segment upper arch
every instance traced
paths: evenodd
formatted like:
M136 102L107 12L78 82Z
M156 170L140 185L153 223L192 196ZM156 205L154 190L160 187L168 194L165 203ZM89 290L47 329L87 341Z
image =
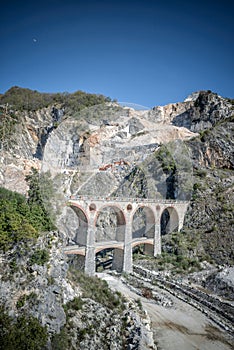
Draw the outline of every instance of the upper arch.
M171 232L176 231L179 229L179 216L177 210L172 206L168 206L164 208L161 214L160 218L161 234L164 235Z
M154 236L155 226L156 220L154 212L150 207L151 206L143 205L138 205L136 209L134 211L132 217L132 224L134 227L134 219L136 216L137 212L141 210L142 208L142 216L144 217L145 225L141 229L136 231L132 233L133 237L132 236L133 240L135 238L144 236L148 238L153 238Z
M87 242L87 234L89 222L88 221L88 217L86 214L86 213L82 207L77 204L73 204L73 202L70 206L70 207L76 214L79 220L79 225L77 229L76 236L75 241L76 239L77 244L82 245L80 246L85 246Z
M99 215L102 213L105 208L112 208L115 212L117 216L118 224L119 225L126 225L126 220L125 215L122 209L118 204L114 204L110 203L111 204L106 204L99 208L97 211L94 222L95 224L95 226Z
M99 208L96 214L94 222L97 229L96 232L96 241L99 242L103 241L112 240L120 242L123 242L124 240L126 224L126 218L124 213L121 207L117 205L107 204ZM109 218L109 221L102 219L105 215L105 210L107 210L107 214Z

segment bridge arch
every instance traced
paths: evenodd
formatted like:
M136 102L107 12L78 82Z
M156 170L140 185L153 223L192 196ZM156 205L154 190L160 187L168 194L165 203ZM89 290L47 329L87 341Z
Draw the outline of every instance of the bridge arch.
M179 229L179 216L177 211L174 207L170 206L169 206L165 208L164 209L161 215L160 221L161 231L161 235L165 235L172 232L180 230Z
M72 204L70 207L75 213L77 216L79 221L79 225L76 231L76 234L75 241L78 245L82 246L86 246L87 242L88 224L88 218L83 208L76 204Z
M99 272L106 269L116 270L117 272L121 272L123 271L124 259L124 249L125 248L120 245L119 247L115 246L102 249L96 249L96 271Z
M153 210L149 206L145 205L139 205L136 209L133 214L132 225L132 248L133 254L136 253L154 255L154 246L155 226L156 222L155 221L155 216Z
M124 240L126 224L126 219L122 208L117 205L105 205L98 209L95 219L96 233L96 242L114 241L123 242Z
M140 255L147 255L154 256L154 243L153 239L148 239L147 241L143 242L137 241L132 243L132 249L133 257L135 254Z
M132 239L134 239L142 237L152 238L154 237L155 227L155 217L154 213L151 208L147 206L142 205L137 207L133 214L132 226Z
M143 245L148 245L153 246L154 244L153 239L147 239L144 241L139 241L141 240L133 241L132 244L132 248L133 248Z

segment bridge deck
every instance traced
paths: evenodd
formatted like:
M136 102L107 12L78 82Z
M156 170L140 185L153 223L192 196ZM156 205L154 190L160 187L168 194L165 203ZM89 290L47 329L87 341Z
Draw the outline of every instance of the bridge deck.
M124 242L113 241L109 241L107 242L96 242L95 247L95 254L100 251L102 250L111 248L116 249L124 249ZM67 246L63 249L65 254L72 254L85 255L86 247L77 245L73 245L71 246ZM132 243L132 247L134 247L141 244L149 244L153 245L153 238L141 237L132 240L131 245Z

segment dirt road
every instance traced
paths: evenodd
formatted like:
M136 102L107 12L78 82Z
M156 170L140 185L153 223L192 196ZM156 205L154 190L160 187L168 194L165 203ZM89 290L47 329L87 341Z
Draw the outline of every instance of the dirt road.
M99 277L106 280L111 288L119 291L128 298L133 299L140 299L144 308L147 312L151 320L151 327L153 331L155 342L158 350L232 350L234 347L234 340L225 332L217 326L202 313L196 309L182 301L170 295L170 298L173 300L174 306L170 308L167 308L156 304L154 301L141 297L132 291L116 277L103 273L98 275Z

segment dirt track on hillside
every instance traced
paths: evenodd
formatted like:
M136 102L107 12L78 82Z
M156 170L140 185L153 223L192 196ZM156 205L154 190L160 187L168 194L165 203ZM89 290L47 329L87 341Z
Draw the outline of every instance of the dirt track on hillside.
M135 299L140 299L143 307L147 312L151 320L151 327L153 331L155 342L158 350L232 350L234 346L234 341L226 332L219 328L202 313L191 306L171 295L170 298L173 299L174 305L172 308L166 308L157 304L152 300L141 297L132 291L116 277L106 274L100 274L99 277L105 279L111 288L119 291L128 298Z

